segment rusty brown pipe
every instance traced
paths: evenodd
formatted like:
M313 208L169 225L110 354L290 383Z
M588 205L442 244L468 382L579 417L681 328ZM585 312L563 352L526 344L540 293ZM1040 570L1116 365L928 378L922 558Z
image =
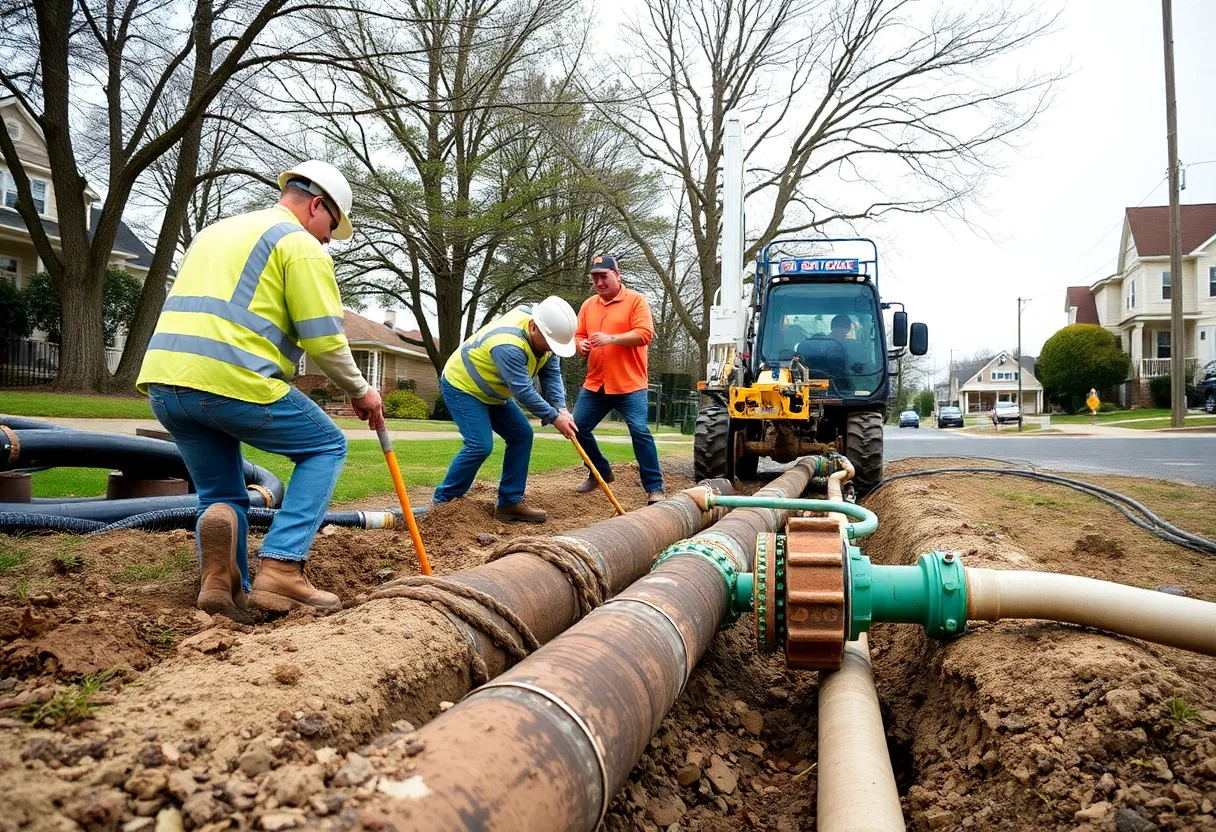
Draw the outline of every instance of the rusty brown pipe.
M711 488L719 493L730 494L730 482L717 479L679 493L667 500L554 538L573 543L590 556L605 577L613 595L649 572L657 554L672 544L699 532L724 516L725 512L702 510L696 497L698 489ZM578 597L570 581L556 566L530 554L510 554L480 566L444 576L445 580L487 594L516 614L541 644L548 642L577 621L581 614ZM492 678L510 666L510 657L485 634L454 615L448 615L486 665L487 675ZM514 629L493 611L485 610L485 614L505 633ZM593 575L582 563L571 564L593 585ZM389 583L372 597L392 594L396 581Z
M405 830L594 830L674 702L730 609L730 587L714 557L730 560L738 570L750 570L756 536L785 524L786 511L738 508L711 528L680 544L679 553L662 560L655 569L514 668L470 694L462 702L423 727L417 735L425 748L413 759L412 798L399 798L387 807L390 827ZM815 468L803 460L759 493L782 497L801 496ZM694 555L690 542L712 554Z

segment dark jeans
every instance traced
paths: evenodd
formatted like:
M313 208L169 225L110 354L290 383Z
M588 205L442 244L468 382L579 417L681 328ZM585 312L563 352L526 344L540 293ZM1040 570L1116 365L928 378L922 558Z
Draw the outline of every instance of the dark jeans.
M663 491L663 482L656 445L647 423L648 407L648 394L646 389L626 394L611 394L581 388L572 417L578 426L578 439L602 477L610 474L610 465L600 449L591 431L614 409L623 417L629 430L636 459L638 463L643 487L649 493Z
M498 493L498 507L506 507L523 502L533 439L533 428L516 403L510 400L500 405L490 405L456 388L445 379L441 379L440 386L446 404L461 433L464 445L450 465L444 480L434 491L433 502L437 504L463 496L469 490L480 468L493 450L493 434L497 434L507 442Z
M261 546L259 557L290 561L305 561L325 514L346 457L347 442L343 433L312 399L294 387L281 398L265 406L183 387L150 385L149 400L154 414L170 433L184 459L199 498L199 517L208 506L221 502L232 505L238 518L237 560L245 588L249 589L247 546L247 513L249 501L244 479L241 443L290 458L295 464L282 504Z

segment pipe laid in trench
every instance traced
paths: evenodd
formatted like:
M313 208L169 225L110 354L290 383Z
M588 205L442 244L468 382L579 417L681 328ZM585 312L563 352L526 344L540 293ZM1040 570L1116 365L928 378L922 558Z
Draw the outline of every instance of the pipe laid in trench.
M1043 619L1095 628L1159 644L1216 656L1216 603L1079 576L1031 571L999 570L968 567L966 571L967 620Z
M842 665L837 671L819 672L819 693L817 719L818 751L816 825L819 832L901 832L906 828L884 730L866 634L862 633L859 638L845 644ZM843 460L844 470L828 478L828 500L842 500L842 481L855 473L850 462ZM834 513L844 530L846 517Z
M756 536L784 525L787 512L764 508L737 509L709 529L668 549L651 572L499 678L478 689L417 732L425 749L413 758L417 799L402 798L386 807L390 827L405 830L593 830L683 688L694 667L731 611L731 572L750 571ZM814 461L802 460L759 493L776 497L799 497L814 474Z

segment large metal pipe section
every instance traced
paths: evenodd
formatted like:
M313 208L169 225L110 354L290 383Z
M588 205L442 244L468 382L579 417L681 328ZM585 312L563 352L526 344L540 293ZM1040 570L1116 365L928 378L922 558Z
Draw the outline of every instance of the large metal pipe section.
M868 646L868 637L863 633L859 638L845 644L842 664L839 670L819 673L817 798L816 821L818 832L901 832L906 828L885 735ZM828 500L842 500L842 481L853 475L852 465L847 460L842 463L845 470L828 477ZM839 519L843 530L846 519L843 515L832 514Z
M665 550L654 570L502 676L480 688L418 731L424 750L413 759L417 798L402 798L388 808L391 827L403 830L592 830L597 826L721 625L732 611L733 575L750 570L756 536L784 525L787 512L771 509L737 509L712 528ZM801 461L759 493L779 497L800 496L815 468Z
M1041 619L1075 624L1209 655L1216 655L1216 603L1079 576L1041 572L966 568L967 620Z
M649 571L659 551L716 523L721 526L724 509L703 510L692 494L682 491L667 500L554 538L577 547L593 561L609 587L608 596L618 593ZM526 541L518 554L509 554L469 570L442 577L446 581L494 598L522 620L538 643L544 644L560 634L581 618L584 611L575 587L563 571L551 563L530 553ZM512 663L507 653L480 629L453 615L448 615L484 663L487 676L493 678ZM585 564L574 558L565 565L579 572L586 583L594 586L598 581ZM488 608L484 612L502 632L513 632L513 625ZM710 480L706 485L719 493L729 493L732 485L726 480ZM397 582L389 583L372 598L393 596Z

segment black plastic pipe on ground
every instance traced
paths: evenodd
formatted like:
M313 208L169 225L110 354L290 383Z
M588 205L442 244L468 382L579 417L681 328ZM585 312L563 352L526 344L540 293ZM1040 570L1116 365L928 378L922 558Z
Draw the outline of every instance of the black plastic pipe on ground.
M389 827L404 830L594 830L623 784L730 610L729 588L723 573L711 559L690 554L673 556L505 674L478 689L417 732L425 750L412 759L421 797L395 800L389 808ZM784 526L788 513L769 509L738 509L692 540L736 560L739 571L751 571L756 535ZM780 497L800 497L815 468L804 459L759 493Z

